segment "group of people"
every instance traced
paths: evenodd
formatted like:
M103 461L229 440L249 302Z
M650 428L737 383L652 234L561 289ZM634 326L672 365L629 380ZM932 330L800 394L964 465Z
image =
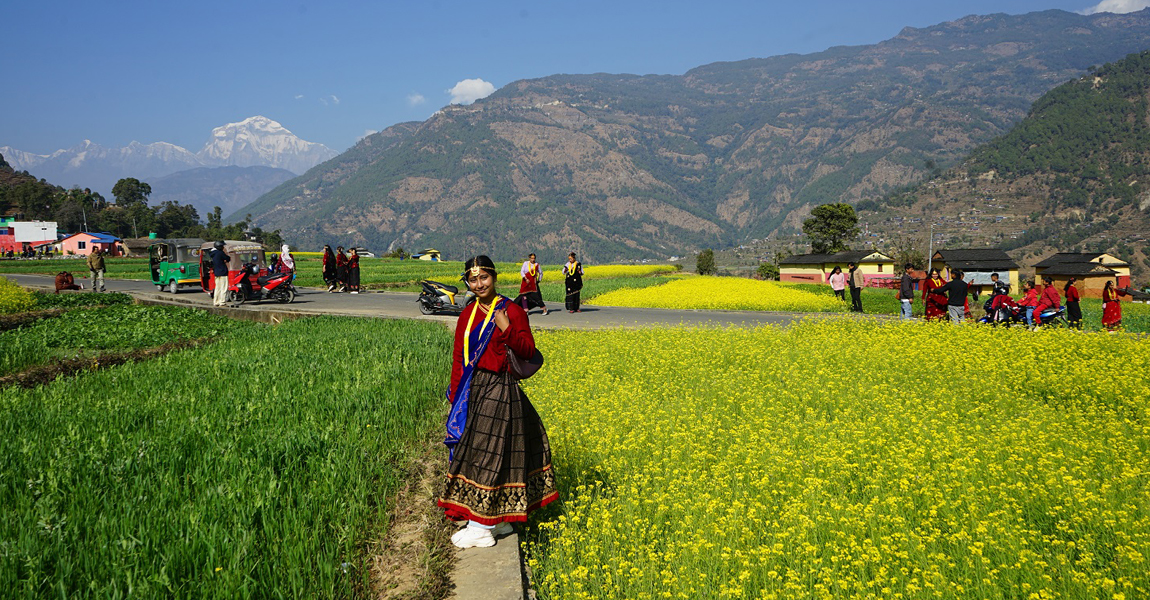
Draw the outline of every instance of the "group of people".
M535 253L531 253L521 267L520 273L521 277L519 294L514 301L528 314L532 308L542 308L542 315L546 316L549 312L540 292L539 285L542 280L542 266L537 262ZM583 285L583 268L574 252L570 252L562 270L565 282L565 309L570 313L580 313L580 296Z
M851 304L850 311L863 313L861 298L861 291L865 284L865 279L857 263L851 261L848 265L848 273L844 274L839 266L835 266L830 275L828 281L836 296L841 300L845 301L845 290L849 287L851 298Z
M1028 327L1037 328L1043 324L1043 314L1057 313L1062 308L1064 294L1066 319L1071 327L1081 329L1083 320L1080 303L1081 295L1076 285L1077 279L1071 276L1060 292L1051 277L1043 276L1040 284L1034 280L1025 281L1022 296L1018 301L1010 297L1010 284L1002 280L998 273L992 273L990 297L984 305L988 315L997 315L1001 309L1017 310ZM927 278L923 281L921 294L925 320L940 320L947 318L954 323L961 323L970 315L969 296L973 286L964 281L965 274L960 270L952 270L952 278L948 281L943 278L939 269L931 269ZM1107 281L1103 291L1103 307L1102 326L1112 331L1120 327L1122 318L1119 297L1127 292L1116 287L1113 281ZM903 319L911 318L914 296L913 285L914 279L909 274L912 265L906 264L901 280L898 297L902 306L901 314Z
M344 248L339 245L334 253L330 246L325 244L323 249L322 270L322 276L329 293L349 292L353 294L360 294L360 271L358 250L354 247L350 248L350 254L345 254Z

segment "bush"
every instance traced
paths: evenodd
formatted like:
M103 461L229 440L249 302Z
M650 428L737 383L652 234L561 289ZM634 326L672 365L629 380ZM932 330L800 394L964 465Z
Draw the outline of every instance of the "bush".
M0 314L6 314L30 311L35 307L36 301L30 292L4 277L0 277Z
M769 263L761 263L757 270L757 274L761 279L766 280L777 281L780 277L780 271L777 266Z

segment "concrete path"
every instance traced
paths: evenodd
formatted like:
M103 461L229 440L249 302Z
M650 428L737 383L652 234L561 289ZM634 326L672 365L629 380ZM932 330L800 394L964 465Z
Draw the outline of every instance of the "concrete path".
M585 305L580 313L567 313L559 303L553 303L555 309L544 317L537 308L530 313L531 327L549 329L590 329L663 327L680 325L695 326L735 326L786 325L804 317L825 318L843 318L843 313L822 314L750 311L719 311L608 307ZM449 315L421 316L416 303L417 294L410 292L368 291L355 295L346 293L334 294L316 288L300 288L298 297L291 305L268 302L257 304L246 303L240 308L247 310L306 315L322 314L361 317L417 319L437 321L449 324L456 322L456 317ZM158 291L150 282L136 280L106 279L107 291L125 292L142 299L210 307L210 296L197 289L185 289L176 294ZM54 289L54 277L42 275L2 274L25 287ZM89 287L88 279L81 279L77 281Z

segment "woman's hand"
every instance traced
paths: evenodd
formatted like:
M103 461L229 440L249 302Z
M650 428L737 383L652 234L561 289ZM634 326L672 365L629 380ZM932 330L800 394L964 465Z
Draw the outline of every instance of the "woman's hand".
M509 319L505 308L501 308L493 311L492 319L501 331L505 331L509 326Z

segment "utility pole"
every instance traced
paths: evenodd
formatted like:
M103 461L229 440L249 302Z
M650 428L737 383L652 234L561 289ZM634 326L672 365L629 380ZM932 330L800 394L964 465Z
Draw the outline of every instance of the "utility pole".
M934 223L931 223L930 230L930 237L928 245L928 265L927 274L928 278L932 269L933 247L933 235Z

